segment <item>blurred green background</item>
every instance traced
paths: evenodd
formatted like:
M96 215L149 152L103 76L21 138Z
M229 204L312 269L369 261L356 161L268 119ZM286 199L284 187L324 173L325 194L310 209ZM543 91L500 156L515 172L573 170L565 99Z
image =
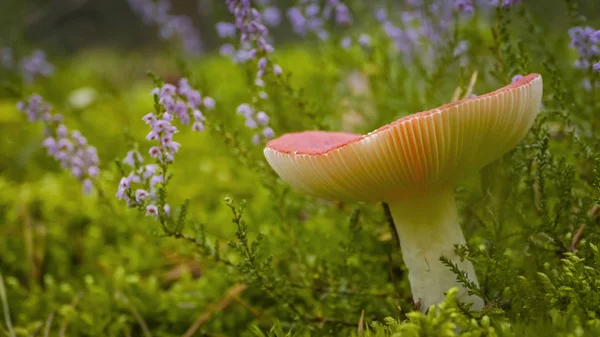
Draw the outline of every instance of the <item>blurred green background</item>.
M124 0L72 0L36 1L0 0L0 47L12 47L21 56L37 48L46 50L56 72L24 89L23 94L39 93L65 116L65 123L71 130L80 130L97 149L101 160L100 192L84 197L80 184L41 148L44 126L29 123L15 107L19 98L8 89L0 92L0 270L5 279L12 321L19 336L41 335L48 325L49 335L98 336L147 336L144 325L156 336L182 336L206 311L214 315L198 329L198 336L260 336L251 326L267 331L278 321L301 336L354 336L363 308L365 322L414 319L393 332L422 326L421 336L444 336L459 332L448 323L458 324L467 336L495 336L477 330L486 320L453 308L440 318L407 315L412 308L406 271L380 205L332 203L308 197L277 180L264 161L262 147L251 144L252 133L235 112L239 104L252 101L255 65L237 65L217 53L222 41L215 35L215 22L233 20L222 1L173 0L173 13L190 15L201 36L205 52L197 56L183 56L177 46L157 38L157 28L145 25ZM513 152L460 184L457 189L462 224L492 302L486 312L499 332L508 325L506 336L579 336L579 331L599 332L600 287L593 283L600 263L587 243L599 241L600 229L585 215L595 196L593 162L600 146L594 127L598 121L596 93L581 90L582 73L572 68L576 53L568 47L568 29L584 14L589 25L600 28L600 0L577 0L578 13L568 15L567 1L524 0L527 12L543 34L531 34L521 12L512 13L508 38L524 42L518 66L544 75L546 112L527 139ZM272 78L266 87L270 98L264 107L277 134L318 127L305 111L313 112L326 127L364 133L401 116L447 103L457 86L465 87L473 71L480 72L475 92L480 94L508 84L492 75L499 61L491 53L493 21L468 22L459 28L472 45L466 67L454 61L440 69L439 79L423 90L437 68L421 70L385 52L389 46L369 11L356 12L354 32L371 33L375 47L366 52L357 46L345 52L339 46L296 36L284 18L281 28L271 29L276 50L273 57L290 76L287 88ZM113 198L121 175L114 163L136 145L145 156L150 145L143 138L149 130L140 118L153 109L149 69L171 83L188 73L202 94L215 98L218 108L205 114L211 125L205 133L193 133L183 126L175 139L181 143L168 196L174 209L190 198L190 221L184 232L196 238L196 243L162 236L158 223ZM257 259L266 266L267 281L257 279L244 267L245 259L226 243L237 242L231 211L222 201L228 196L249 201L245 214L250 241L265 234ZM588 260L564 266L559 251L568 245L582 222L588 224L580 255ZM221 311L211 311L237 283L250 285L241 298ZM95 98L83 106L77 105L72 95L82 89L92 89ZM536 187L546 178L547 215L540 208ZM509 235L497 244L490 239L499 223ZM350 110L364 117L348 127L343 120ZM234 267L215 261L215 250L235 263ZM198 246L202 232L208 237L210 254ZM369 88L367 94L353 94L355 81ZM367 1L347 1L352 8L365 8ZM13 76L2 72L0 83L12 83ZM276 1L284 12L295 1ZM569 109L572 124L567 126L561 114ZM537 272L549 275L554 291ZM578 137L555 130L581 131ZM550 148L544 148L544 136L550 139ZM306 316L293 312L296 305Z

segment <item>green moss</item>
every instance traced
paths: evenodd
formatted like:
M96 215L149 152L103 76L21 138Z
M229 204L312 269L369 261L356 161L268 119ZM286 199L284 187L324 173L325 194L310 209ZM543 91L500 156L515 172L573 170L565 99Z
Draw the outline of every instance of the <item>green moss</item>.
M471 41L470 62L461 66L448 49L430 69L387 53L390 46L380 31L373 27L373 49L366 51L356 46L347 51L334 44L304 44L283 46L273 55L285 71L283 78L266 77L269 99L263 105L277 134L306 129L341 129L350 110L363 120L348 130L366 133L403 115L432 108L449 100L457 86L464 90L473 71L480 73L474 90L478 95L506 84L517 73L540 72L544 78L544 108L531 132L518 147L477 174L464 179L456 189L461 223L468 243L456 251L474 264L481 287L471 289L487 301L483 312L472 312L449 292L443 305L425 314L414 311L406 269L381 205L335 203L308 197L279 180L265 162L261 146L255 146L235 107L252 99L253 66L236 65L214 54L184 63L200 91L215 98L218 109L206 112L207 132L198 134L182 127L176 138L182 144L165 195L179 220L169 224L168 231L136 209L129 209L113 197L121 174L114 163L135 145L144 153L149 150L141 117L153 109L148 68L166 80L182 76L182 69L169 57L94 49L57 62L57 74L23 93L39 92L62 113L69 128L79 129L97 149L102 160L101 193L84 196L78 183L45 153L41 145L44 128L29 123L15 110L15 95L0 96L0 271L7 292L0 292L0 335L41 336L48 328L52 336L182 336L198 321L197 336L377 336L600 336L600 226L589 212L600 200L599 88L589 93L579 88L583 72L572 68L573 55L564 36L568 27L548 27L525 8L495 13L490 24L477 16L473 22L459 26L457 38ZM81 87L95 88L97 100L80 110L69 104L70 92ZM353 95L349 85L350 74L360 74L369 90L365 95Z

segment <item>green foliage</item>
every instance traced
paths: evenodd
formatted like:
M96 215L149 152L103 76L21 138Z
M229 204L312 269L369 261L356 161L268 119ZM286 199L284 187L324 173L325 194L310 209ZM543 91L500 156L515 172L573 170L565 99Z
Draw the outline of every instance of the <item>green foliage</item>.
M412 63L388 51L391 45L377 25L369 23L360 28L372 34L372 47L343 49L336 43L285 44L274 53L285 74L265 76L267 99L260 104L277 134L308 129L326 129L365 133L402 116L447 103L457 86L464 92L473 71L479 73L474 92L481 94L507 84L513 75L538 72L544 76L544 107L530 133L514 150L482 170L463 179L457 188L459 216L468 244L455 247L458 255L473 262L479 281L478 287L450 260L441 258L465 288L484 299L486 307L479 313L456 300L454 289L449 291L443 304L424 313L414 311L408 278L385 205L331 202L304 195L281 181L264 160L263 145L255 146L242 118L235 113L237 105L255 97L255 64L233 66L227 58L212 54L193 60L102 50L86 51L63 60L55 76L26 88L7 74L0 96L0 272L0 336L189 336L296 337L339 336L388 337L405 336L557 336L600 336L600 230L597 205L600 201L599 87L587 92L580 87L581 76L595 76L572 68L573 55L565 37L568 26L558 27L539 18L530 6L492 12L490 21L478 15L451 29L447 44L430 66L418 58ZM162 168L168 178L157 190L159 218L145 217L142 208L129 209L114 197L120 177L127 175L121 161L129 149L148 152L147 129L141 119L148 111L163 112L157 96L149 95L153 87L183 76L218 103L216 111L206 113L206 133L193 133L182 126L176 138L182 145L174 164ZM94 195L84 196L74 178L44 153L42 127L30 123L14 108L18 99L37 91L63 113L68 127L80 130L98 150L103 170ZM99 97L82 110L69 103L72 91L83 86L93 88ZM471 41L466 64L452 53L459 40ZM574 1L566 1L570 21L584 24ZM173 217L167 217L163 205L173 205Z

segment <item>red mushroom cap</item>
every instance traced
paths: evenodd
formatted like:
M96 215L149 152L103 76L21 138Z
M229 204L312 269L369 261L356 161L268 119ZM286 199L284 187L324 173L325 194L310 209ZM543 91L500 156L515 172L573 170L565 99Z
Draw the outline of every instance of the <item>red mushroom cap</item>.
M286 134L269 142L264 151L266 159L280 177L296 188L318 197L336 200L367 201L386 201L414 193L435 190L444 185L453 184L466 173L480 168L514 148L528 132L540 108L542 93L542 76L532 73L505 87L484 95L447 104L434 109L406 116L365 135L336 132L310 131Z

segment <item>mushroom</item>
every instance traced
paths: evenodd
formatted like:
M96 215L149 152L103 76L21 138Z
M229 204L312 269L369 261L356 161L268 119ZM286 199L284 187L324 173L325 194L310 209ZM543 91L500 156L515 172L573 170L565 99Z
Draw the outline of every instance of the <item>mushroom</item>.
M385 202L389 204L399 238L404 262L407 268L413 297L423 311L444 300L444 293L453 287L459 288L457 299L472 304L472 309L480 310L484 304L482 299L468 292L457 282L456 277L439 259L444 256L456 263L472 282L478 283L471 261L460 259L455 253L455 245L465 244L455 203L454 186L460 178L483 167L512 149L523 139L532 125L540 108L542 93L542 77L538 74L531 74L505 87L487 94L450 103L434 109L401 118L366 135L338 132L310 131L285 134L268 142L264 154L269 164L283 180L293 187L318 198L340 201L354 201Z

